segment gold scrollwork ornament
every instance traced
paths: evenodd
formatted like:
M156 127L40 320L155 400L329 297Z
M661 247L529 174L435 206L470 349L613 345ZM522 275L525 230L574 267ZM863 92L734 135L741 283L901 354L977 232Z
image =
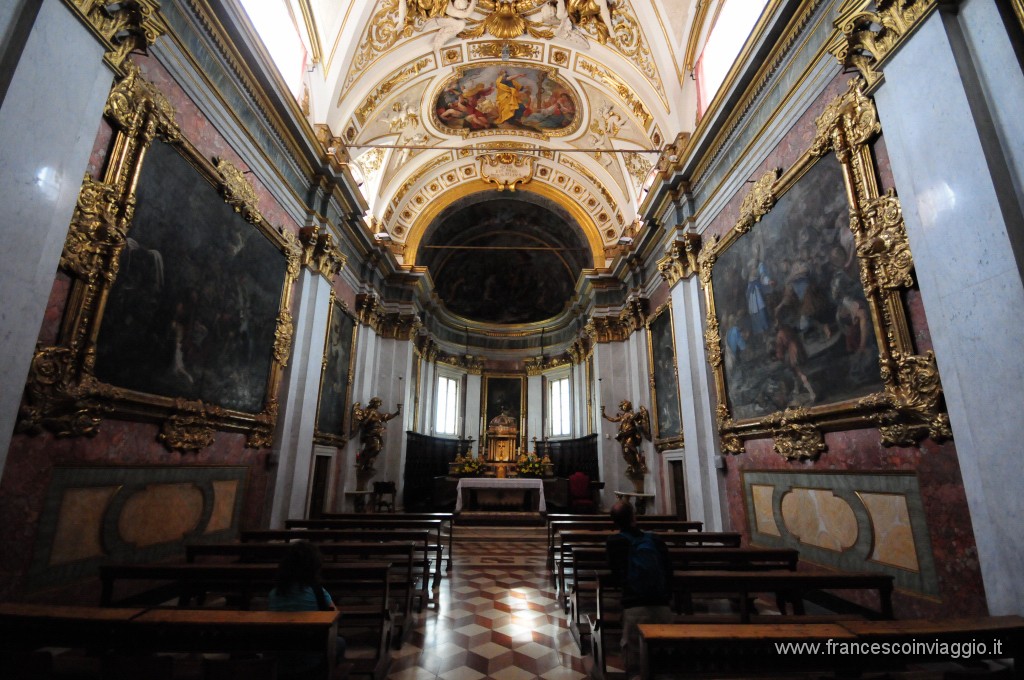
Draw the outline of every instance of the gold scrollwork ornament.
M775 184L779 177L779 169L771 169L757 180L749 193L743 198L740 208L740 219L735 228L739 233L745 233L766 214L771 210L777 200L774 190Z
M913 273L914 265L900 203L893 189L889 189L884 196L865 201L861 211L853 217L854 231L857 237L857 255L873 264L875 284L882 289L910 288L914 283Z
M815 460L827 450L822 431L817 427L808 421L810 416L806 409L796 408L773 414L764 420L774 440L774 450L787 460Z
M872 417L878 425L885 445L911 446L927 436L939 442L953 438L948 414L942 410L943 402L941 383L934 353L930 351L922 355L910 355L894 354L892 358L893 368L883 366L883 377L886 383L885 392L862 399L861 405L880 410Z
M35 434L45 429L60 437L92 436L96 434L103 417L112 410L102 397L113 396L117 390L103 386L91 376L79 380L76 369L78 353L74 349L63 347L47 347L37 350L32 362L16 428L16 432Z
M118 265L116 254L125 243L125 218L119 218L119 193L114 187L95 181L86 175L81 189L60 260L61 269L73 276L92 283L100 279L111 281L116 277Z

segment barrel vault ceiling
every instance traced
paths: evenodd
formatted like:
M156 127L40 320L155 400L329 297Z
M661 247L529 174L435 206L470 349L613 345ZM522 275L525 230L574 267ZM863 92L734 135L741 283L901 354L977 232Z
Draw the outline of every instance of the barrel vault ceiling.
M579 222L598 268L605 267L621 237L633 230L644 187L660 148L693 123L692 93L683 58L697 0L608 0L608 14L560 14L566 4L548 0L354 0L302 0L298 4L314 64L307 81L309 114L325 133L342 142L368 205L368 220L381 239L388 240L400 264L411 267L431 221L451 203L485 189L537 193L563 206ZM502 120L495 83L504 71L525 104L511 119ZM581 4L602 10L602 1Z

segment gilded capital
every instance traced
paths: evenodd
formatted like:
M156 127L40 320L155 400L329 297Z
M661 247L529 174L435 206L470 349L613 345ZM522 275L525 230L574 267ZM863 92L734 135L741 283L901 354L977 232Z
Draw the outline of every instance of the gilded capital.
M167 32L167 26L160 12L160 4L158 0L133 0L126 2L109 2L101 0L64 0L104 44L106 48L104 59L116 72L124 75L128 55L134 51L144 51L155 42L157 38Z
M339 273L348 260L340 251L335 243L332 235L316 226L300 229L299 239L302 245L302 264L314 273L319 274L330 280Z
M667 248L667 254L657 262L658 271L671 288L680 280L688 278L699 271L698 257L701 247L701 235L693 233L688 233L673 241Z

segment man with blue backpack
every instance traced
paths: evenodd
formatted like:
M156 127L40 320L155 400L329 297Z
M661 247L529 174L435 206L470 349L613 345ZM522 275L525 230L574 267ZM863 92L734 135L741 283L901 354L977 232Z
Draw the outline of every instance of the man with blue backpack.
M661 538L654 534L638 529L633 505L620 500L611 508L610 517L620 531L607 539L607 554L613 582L621 584L622 629L621 646L627 679L632 680L640 676L639 635L637 625L641 623L672 623L673 616L670 606L672 568L667 546Z

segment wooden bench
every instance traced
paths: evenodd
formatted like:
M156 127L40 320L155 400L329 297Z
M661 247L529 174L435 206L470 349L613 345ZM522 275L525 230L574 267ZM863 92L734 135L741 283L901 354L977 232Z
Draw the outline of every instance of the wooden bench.
M679 618L694 623L719 625L764 623L785 624L823 621L805 615L803 602L824 590L868 590L877 592L879 607L875 610L832 595L829 601L835 609L823 619L827 622L854 617L869 619L893 619L892 599L893 579L892 575L870 572L693 570L674 573L671 586L673 601L685 604ZM587 618L596 673L604 675L608 643L621 637L621 587L612 581L610 572L594 572L597 583L595 619ZM712 594L716 597L726 597L739 603L739 611L731 615L698 616L685 608L695 595ZM753 609L754 596L759 593L774 593L780 614L757 616Z
M328 543L373 542L386 543L412 541L417 543L424 575L422 587L429 603L434 601L432 587L439 584L439 566L443 549L436 541L434 532L428 529L394 529L386 530L345 528L343 529L294 529L242 531L238 539L243 543L254 542L285 542L297 540L306 540L317 544L323 550Z
M553 574L555 588L563 599L563 606L568 609L568 592L566 588L566 570L571 567L572 560L571 551L575 546L603 546L609 537L619 532L596 530L560 530L557 537L558 550L555 560L556 567ZM669 547L741 547L741 535L737 532L704 532L688 528L688 523L665 523L654 529L647 527L643 530L651 531L661 537Z
M1024 617L1016 616L889 621L839 621L830 623L717 625L689 624L640 624L642 676L645 680L661 678L754 677L758 675L807 672L841 672L844 677L855 677L866 672L889 672L905 670L908 665L957 662L950 649L970 650L970 659L1013 659L1013 677L1024 678ZM801 645L789 648L791 653L782 653L781 645Z
M339 612L264 612L217 610L148 610L141 608L114 608L18 603L0 603L0 648L5 652L21 652L51 648L83 649L93 655L115 652L127 653L186 652L261 653L274 652L323 653L331 662L323 678L331 680L340 676L339 668L334 664Z
M379 542L412 541L422 544L426 571L424 588L429 591L439 584L441 576L441 564L444 548L439 540L438 524L417 529L383 528L361 528L357 526L321 529L303 529L299 528L287 529L243 531L238 538L242 542L260 542L306 540L319 544L331 542ZM433 575L433 584L429 581Z
M554 559L557 551L556 546L556 541L559 531L602 530L606 529L610 532L617 531L610 517L603 517L592 515L566 514L552 514L545 517L548 549L548 567L554 571ZM697 521L680 520L676 515L646 515L638 518L638 526L654 531L661 523L677 524L681 522L692 527L688 531L701 531L704 523Z
M268 592L276 583L278 567L270 563L198 564L160 564L107 564L100 567L102 586L101 605L120 604L113 596L117 584L132 581L149 584L167 581L176 595L179 608L186 609L204 602L211 592L225 597L225 608L248 610L254 597ZM357 640L372 650L371 658L357 660L354 671L375 674L389 657L388 650L391 644L392 622L390 607L391 563L327 563L322 570L322 583L344 615L341 633L348 640ZM125 598L122 603L160 605L165 601L166 591L162 588Z
M429 597L425 589L417 584L425 583L423 566L418 557L417 544L411 541L386 543L338 542L318 544L318 548L326 563L356 561L384 561L392 563L390 591L393 599L394 627L393 644L398 649L407 639L412 627L412 607L414 598L418 600L418 611L422 612L424 604ZM290 549L287 542L249 543L221 543L191 544L186 546L186 559L188 563L195 563L203 559L230 559L236 562L249 563L279 563Z
M442 521L442 535L447 536L447 544L446 571L452 571L454 513L446 512L400 512L386 515L375 515L374 519L389 520L393 518L397 521L407 520L436 519ZM365 514L353 513L321 513L320 519L327 520L358 520L367 518Z
M799 560L799 551L789 548L742 547L738 548L721 547L697 548L673 547L668 549L674 572L698 569L743 570L782 570L795 571ZM569 613L570 631L581 650L588 649L589 629L587 625L587 614L596 619L597 573L608 573L607 551L605 546L578 545L571 548L572 568L566 571L574 576L565 586L569 595Z

